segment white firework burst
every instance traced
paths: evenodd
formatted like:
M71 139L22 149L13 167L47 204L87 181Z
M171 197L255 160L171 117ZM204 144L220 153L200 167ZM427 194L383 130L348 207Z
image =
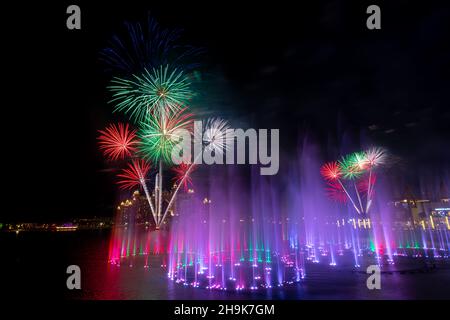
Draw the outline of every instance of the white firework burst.
M201 142L205 151L211 152L213 151L216 153L221 154L226 151L230 143L235 137L231 135L227 135L227 131L230 127L227 121L219 118L211 118L203 122L203 128L202 132L195 132L197 133L194 138L197 142Z
M370 167L373 167L382 165L386 164L387 160L387 153L385 149L380 147L373 147L365 151L366 160Z

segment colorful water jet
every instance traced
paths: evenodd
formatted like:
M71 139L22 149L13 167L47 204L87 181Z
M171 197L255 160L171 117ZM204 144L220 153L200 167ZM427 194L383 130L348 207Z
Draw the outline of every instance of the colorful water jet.
M313 144L305 142L300 151L298 157L284 177L264 177L255 172L245 177L245 170L234 166L222 166L200 167L204 174L193 178L197 186L179 195L170 221L164 231L155 232L141 227L140 237L131 227L114 236L115 240L111 248L111 260L115 264L124 259L131 261L138 255L159 254L164 257L162 265L166 269L169 278L183 285L221 290L259 290L285 286L308 280L308 269L314 264L326 264L332 273L347 269L364 272L367 265L376 264L387 270L400 270L402 259L424 258L430 261L445 260L449 257L449 237L450 233L448 199L443 197L438 203L421 200L392 200L393 188L382 171L377 174L377 183L373 185L371 210L358 213L350 202L334 202L327 198L326 183L321 179L320 168L323 162L319 148ZM418 206L423 208L418 216L414 211Z
M304 252L290 250L286 232L287 220L282 218L279 208L279 200L269 179L255 174L250 185L241 179L236 170L231 167L224 170L212 168L208 183L206 188L198 188L180 203L177 209L180 213L179 217L173 221L170 232L168 276L178 282L212 289L233 290L255 290L262 287L281 286L298 281L304 276Z

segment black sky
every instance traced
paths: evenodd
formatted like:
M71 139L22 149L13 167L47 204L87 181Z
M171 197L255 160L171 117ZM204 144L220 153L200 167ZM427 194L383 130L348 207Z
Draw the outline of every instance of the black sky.
M205 60L208 69L220 78L225 89L214 99L217 112L229 112L235 117L266 128L281 128L283 152L288 153L295 147L299 132L310 131L326 145L330 136L337 140L344 133L357 138L363 135L394 150L400 156L408 159L410 167L448 167L450 160L449 105L450 71L450 4L436 1L418 2L408 1L372 2L380 5L382 12L382 30L370 31L365 27L367 3L348 1L299 1L295 4L245 5L241 2L206 3L147 2L123 1L114 4L110 1L64 1L60 4L39 1L5 8L2 20L3 81L6 85L3 90L4 179L6 207L0 212L0 222L12 220L41 220L75 216L111 215L116 196L113 176L103 171L106 167L96 147L96 131L118 117L112 116L106 88L109 78L99 60L99 52L114 33L121 30L123 21L144 21L149 11L164 27L185 29L184 41L207 50ZM66 30L66 7L74 3L79 4L82 11L82 31Z

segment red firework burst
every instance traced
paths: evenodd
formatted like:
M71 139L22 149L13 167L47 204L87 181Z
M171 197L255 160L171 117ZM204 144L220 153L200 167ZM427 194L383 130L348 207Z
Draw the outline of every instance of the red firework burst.
M342 171L340 166L338 162L334 161L325 164L321 167L320 172L323 177L327 180L335 180L339 179L342 175Z
M140 160L133 160L130 164L129 162L127 168L123 169L121 173L117 175L120 179L117 183L121 189L131 189L144 183L145 183L145 177L149 171L151 167L149 163L142 159Z
M371 196L374 192L374 186L376 182L377 178L375 174L373 172L370 178L370 182L369 182L369 178L367 177L358 182L357 187L357 188L360 193L367 194L369 189L369 183L370 183Z
M176 184L178 184L182 183L185 191L187 190L189 185L192 185L192 180L190 176L190 175L196 168L197 167L193 164L187 163L181 163L181 164L171 169L175 173L175 177L173 179Z
M111 160L122 159L130 155L137 150L136 145L137 147L138 142L136 138L136 130L130 129L128 124L117 123L119 124L111 124L104 130L99 130L100 136L98 137L100 148L105 156Z
M190 132L194 131L193 130L194 123L193 119L194 115L191 113L187 112L188 108L181 105L177 105L178 111L173 113L172 115L167 117L166 120L165 127L167 128L180 129L184 129ZM172 114L167 110L164 112L169 115Z
M325 189L328 196L333 200L341 203L345 203L349 200L348 199L343 187L342 186L339 182L331 181L327 183L328 187L326 188Z

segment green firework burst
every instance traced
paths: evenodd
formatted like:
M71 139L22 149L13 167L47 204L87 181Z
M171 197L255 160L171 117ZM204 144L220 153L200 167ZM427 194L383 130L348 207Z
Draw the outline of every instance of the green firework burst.
M177 144L182 137L179 130L184 129L190 132L192 131L192 114L184 112L186 109L184 108L179 110L160 113L147 117L146 121L141 123L141 128L138 133L141 140L140 147L140 151L145 159L149 159L155 162L161 160L167 163L171 163L171 155L173 147Z
M341 161L339 161L344 179L350 179L350 180L359 178L365 171L367 166L367 161L364 152L354 152L354 153L344 156Z
M168 110L172 112L176 111L182 108L194 95L193 91L190 89L191 83L187 75L176 69L171 70L170 66L166 65L148 72L147 68L141 76L133 75L132 79L114 78L108 88L112 93L112 98L109 102L115 104L114 111L123 111L133 120L138 123L144 120L147 115L164 112Z

